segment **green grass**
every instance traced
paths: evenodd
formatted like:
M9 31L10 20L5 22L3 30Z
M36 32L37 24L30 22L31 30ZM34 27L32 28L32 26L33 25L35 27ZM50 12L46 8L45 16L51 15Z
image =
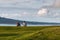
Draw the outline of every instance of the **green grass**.
M29 27L18 27L14 26L16 27L10 26L0 26L0 40L60 40L60 26L36 26L34 27L35 26Z

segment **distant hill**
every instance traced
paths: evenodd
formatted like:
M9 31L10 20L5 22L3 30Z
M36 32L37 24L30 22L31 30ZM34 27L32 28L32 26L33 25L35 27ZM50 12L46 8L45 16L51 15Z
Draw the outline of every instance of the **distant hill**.
M24 23L23 22L22 20L17 20L6 18L0 17L0 24L16 24L16 22ZM36 22L30 21L26 21L28 25L29 24L37 24L35 25L40 24L54 24L55 25L60 24L60 23L55 23L43 22Z
M0 24L16 24L16 22L21 22L23 21L17 20L6 18L0 17Z

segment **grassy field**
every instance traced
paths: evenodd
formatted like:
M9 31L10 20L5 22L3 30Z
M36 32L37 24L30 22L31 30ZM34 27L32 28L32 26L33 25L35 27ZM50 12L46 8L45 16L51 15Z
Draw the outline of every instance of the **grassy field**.
M44 26L40 27L40 26L35 27L37 26L33 27L34 26L30 27L16 27L10 26L12 27L8 26L10 27L6 26L0 26L0 40L60 40L60 26Z

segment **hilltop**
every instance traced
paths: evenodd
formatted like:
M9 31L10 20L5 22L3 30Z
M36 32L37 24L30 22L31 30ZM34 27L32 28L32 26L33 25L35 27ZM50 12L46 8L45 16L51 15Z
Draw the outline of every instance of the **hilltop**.
M39 27L41 26L37 27L39 26L35 27L37 26L33 27L16 27L8 26L10 27L7 26L3 26L5 27L0 27L0 40L60 40L60 27L58 26L45 26Z

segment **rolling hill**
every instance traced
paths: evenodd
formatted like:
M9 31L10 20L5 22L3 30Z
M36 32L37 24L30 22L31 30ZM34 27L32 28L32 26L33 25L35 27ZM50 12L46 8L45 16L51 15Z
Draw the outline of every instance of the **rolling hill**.
M30 27L18 27L8 26L10 27L6 26L7 27L3 26L4 27L0 26L0 40L60 40L60 26L42 26L44 27L38 26L40 27L36 26L38 27L32 27L34 26Z

